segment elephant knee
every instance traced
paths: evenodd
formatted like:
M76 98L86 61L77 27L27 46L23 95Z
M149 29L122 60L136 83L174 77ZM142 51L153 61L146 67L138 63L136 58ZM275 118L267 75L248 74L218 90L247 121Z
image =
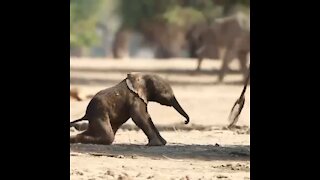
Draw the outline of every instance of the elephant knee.
M110 145L114 142L112 141L103 141L99 144L108 145Z
M115 136L109 136L107 137L101 138L100 142L102 143L100 144L108 145L112 144L115 138L113 137Z

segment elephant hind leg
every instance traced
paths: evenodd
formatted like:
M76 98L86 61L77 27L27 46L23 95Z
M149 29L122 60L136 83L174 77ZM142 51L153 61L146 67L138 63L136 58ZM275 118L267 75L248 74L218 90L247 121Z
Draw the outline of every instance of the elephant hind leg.
M230 63L233 59L234 57L235 59L235 50L229 49L227 50L226 51L226 52L222 61L222 65L220 71L218 75L218 82L222 82L227 71L228 71L228 67Z
M114 140L114 133L112 127L111 127L109 119L108 118L104 120L100 119L97 119L93 121L89 122L89 129L81 133L70 137L70 143L74 143L91 144L98 144L111 145Z

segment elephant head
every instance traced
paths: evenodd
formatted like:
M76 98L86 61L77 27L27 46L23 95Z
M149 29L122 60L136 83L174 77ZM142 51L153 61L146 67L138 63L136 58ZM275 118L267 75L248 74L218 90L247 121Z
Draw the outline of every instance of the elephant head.
M173 91L168 82L159 76L155 75L151 75L136 73L129 73L131 74L127 74L126 83L128 88L147 104L148 104L149 101L157 102L163 105L169 106L173 106L180 114L186 118L185 124L189 124L189 118L188 114L184 111L175 97L173 93Z

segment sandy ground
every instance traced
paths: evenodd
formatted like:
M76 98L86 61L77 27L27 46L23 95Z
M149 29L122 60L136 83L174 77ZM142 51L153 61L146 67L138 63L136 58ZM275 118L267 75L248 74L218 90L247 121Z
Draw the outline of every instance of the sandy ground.
M143 132L136 127L130 118L117 133L113 144L108 146L75 144L70 145L71 168L70 173L71 179L179 179L250 179L250 134L248 130L250 126L250 85L246 94L246 103L238 122L239 127L232 130L226 129L228 115L233 104L240 94L242 87L241 81L243 77L237 71L239 66L235 60L231 65L232 72L226 76L224 84L216 84L217 71L221 65L221 61L204 60L202 71L198 73L192 73L196 66L196 61L187 59L154 60L146 59L127 59L123 60L99 59L71 59L70 64L71 88L78 88L83 96L95 94L99 90L115 85L130 72L146 72L155 73L169 80L176 96L181 105L190 116L190 125L183 125L184 119L172 108L155 103L149 103L148 108L154 123L158 128L161 134L168 142L166 146L160 147L146 147L147 139ZM83 116L89 100L77 101L70 99L70 121ZM70 128L70 135L80 133L74 129Z

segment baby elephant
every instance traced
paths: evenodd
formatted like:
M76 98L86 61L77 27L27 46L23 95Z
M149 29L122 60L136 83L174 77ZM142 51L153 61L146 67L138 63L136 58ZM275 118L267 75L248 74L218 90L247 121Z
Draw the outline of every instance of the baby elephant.
M92 98L87 107L85 116L70 123L70 127L74 127L77 122L84 120L88 120L89 122L88 129L81 133L70 137L70 143L101 144L110 145L114 140L115 135L119 127L124 124L130 117L138 127L145 133L148 138L148 146L161 146L166 144L166 140L162 138L157 129L154 125L147 110L147 105L150 100L168 106L173 106L180 114L186 118L185 124L189 124L189 117L179 104L174 95L172 89L167 81L157 75L145 74L139 74L141 73L133 74L127 74L126 80L125 79L115 86L108 88L99 92Z

